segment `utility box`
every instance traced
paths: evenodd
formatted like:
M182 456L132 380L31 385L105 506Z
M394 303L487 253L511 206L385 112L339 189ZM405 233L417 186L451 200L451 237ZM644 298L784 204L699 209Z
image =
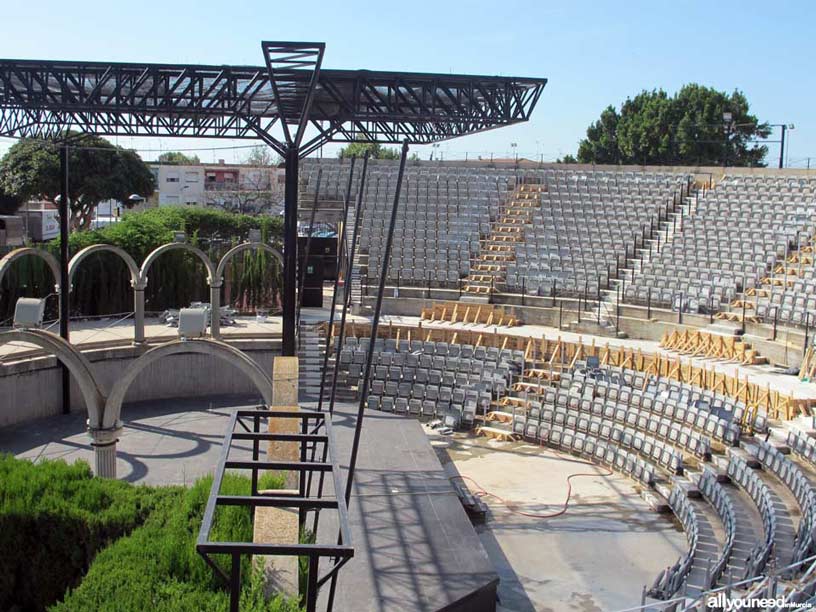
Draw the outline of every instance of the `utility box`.
M59 236L59 220L58 211L54 209L40 208L42 209L25 209L18 211L24 218L23 222L29 238L34 241L39 242L49 241Z
M303 307L312 307L321 308L323 305L323 286L324 282L322 257L318 256L310 256L305 265L305 272L303 284L303 294L301 303ZM303 269L300 274L304 274Z

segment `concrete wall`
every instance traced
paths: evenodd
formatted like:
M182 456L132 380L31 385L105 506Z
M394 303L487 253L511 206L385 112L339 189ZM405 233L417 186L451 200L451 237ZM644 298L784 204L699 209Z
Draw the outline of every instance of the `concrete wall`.
M168 357L148 367L139 375L127 394L126 402L157 399L203 397L225 394L256 394L256 389L245 375L228 362L198 354L183 354ZM43 357L0 364L0 427L61 413L61 371L55 358ZM107 393L118 376L145 350L129 346L87 352L86 356L90 359L94 373ZM230 343L245 352L271 376L273 356L280 354L280 340L259 340ZM77 385L71 382L71 411L85 411L85 406Z

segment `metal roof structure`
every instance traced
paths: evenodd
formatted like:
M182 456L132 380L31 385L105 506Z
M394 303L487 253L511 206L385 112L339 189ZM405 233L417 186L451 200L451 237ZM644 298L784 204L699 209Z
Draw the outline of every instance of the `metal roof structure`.
M288 146L296 145L303 157L327 142L369 141L374 142L424 144L522 122L528 120L548 80L528 78L356 70L321 70L324 43L261 43L266 66L221 66L0 59L0 136L50 137L69 129L102 135L260 139L283 155Z
M199 137L262 140L286 160L284 233L283 354L295 355L298 161L329 142L357 142L426 144L528 121L548 80L536 78L350 70L322 70L325 42L261 42L264 66L245 66L54 61L0 59L0 136L62 139L65 149L76 132L108 136ZM67 321L61 333L67 337Z

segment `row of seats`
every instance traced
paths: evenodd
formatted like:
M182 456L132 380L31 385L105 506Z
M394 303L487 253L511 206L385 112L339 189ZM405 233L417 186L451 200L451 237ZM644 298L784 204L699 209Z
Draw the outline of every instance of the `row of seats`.
M678 422L655 414L645 407L642 411L637 407L620 404L611 399L580 397L560 390L553 399L546 393L541 408L533 406L528 413L514 414L514 431L525 433L546 424L555 425L566 425L597 436L617 441L630 429L663 440L675 446L679 446L695 456L705 459L711 456L711 446L709 438L695 431L687 431L682 421Z
M712 469L704 468L696 483L698 489L702 495L718 514L725 534L721 552L715 564L709 571L709 584L705 585L706 589L713 588L724 572L733 551L736 534L736 516L732 501L718 481L715 473Z
M774 473L788 488L793 494L796 499L801 511L801 517L794 546L793 556L790 562L795 563L810 556L814 549L814 529L816 529L816 495L808 479L799 467L775 447L762 440L757 440L756 455L757 460L767 469Z
M770 558L776 533L776 516L772 496L767 486L749 465L741 458L732 455L728 465L727 472L730 479L748 493L759 511L763 524L764 540L754 546L746 560L746 570L743 579L750 578L761 574Z
M540 438L540 442L561 450L580 456L594 462L606 465L614 470L627 475L647 486L651 486L656 480L657 469L650 461L639 456L636 452L628 451L612 441L594 439L581 432L575 432L555 426L545 436Z
M697 550L699 538L699 521L693 504L688 501L686 489L676 484L672 489L669 498L669 506L682 525L688 541L688 550L671 566L661 572L648 592L648 596L663 600L671 598L681 587L691 569Z
M669 242L658 252L655 247L649 251L625 296L626 301L642 302L646 288L652 288L651 298L653 302L694 312L705 312L710 308L721 309L736 298L739 292L757 285L779 261L783 262L791 247L798 243L800 235L811 236L816 228L812 220L816 214L816 202L812 195L816 187L816 179L794 179L782 187L762 177L728 176L714 188L704 193L691 204L691 215L686 216ZM681 302L675 301L677 292L691 297ZM739 219L739 223L723 223L724 219ZM760 316L768 316L767 307ZM784 319L789 320L790 316L786 310Z

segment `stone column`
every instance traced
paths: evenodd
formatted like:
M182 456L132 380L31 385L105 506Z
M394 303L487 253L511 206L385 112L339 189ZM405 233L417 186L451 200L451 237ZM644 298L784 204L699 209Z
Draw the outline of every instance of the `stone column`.
M95 473L98 477L116 479L116 445L122 430L121 421L116 427L109 429L104 429L88 428L88 433L91 439L91 445L94 449L95 457Z
M220 281L211 281L210 286L211 321L211 334L212 338L217 340L220 339L220 293L222 282Z
M144 343L145 339L145 332L144 328L145 322L145 313L144 309L145 299L145 286L134 286L134 343L139 344Z

